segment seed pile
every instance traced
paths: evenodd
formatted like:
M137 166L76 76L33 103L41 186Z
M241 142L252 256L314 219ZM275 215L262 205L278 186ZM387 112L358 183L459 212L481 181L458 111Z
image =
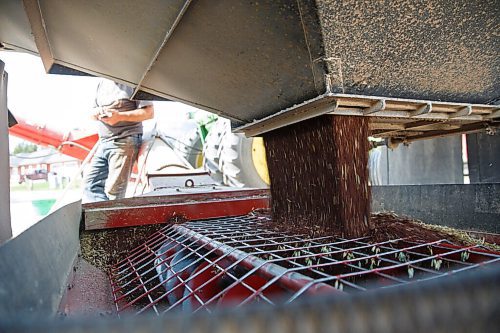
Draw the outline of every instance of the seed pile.
M307 227L347 237L358 237L366 235L370 232L370 191L368 185L368 118L362 117L325 115L270 132L264 136L269 173L271 181L272 213L273 220L288 227Z
M134 227L111 229L91 231L83 231L80 235L80 245L82 258L94 266L104 271L108 271L109 267L113 264L122 259L133 249L143 243L146 238L164 226L160 223L155 225L149 225L138 227Z

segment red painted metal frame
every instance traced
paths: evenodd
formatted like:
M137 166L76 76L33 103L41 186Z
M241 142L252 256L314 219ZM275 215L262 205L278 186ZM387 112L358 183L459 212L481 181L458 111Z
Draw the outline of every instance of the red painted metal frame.
M98 140L98 136L95 132L84 136L77 136L71 132L65 133L43 126L32 124L22 118L16 117L18 124L10 128L8 133L13 135L39 145L56 148L62 153L73 157L83 161ZM82 147L87 149L80 148Z
M189 222L181 225L170 225L155 233L142 245L132 250L127 257L112 267L109 272L113 296L118 314L153 312L159 315L168 311L181 310L190 312L205 311L210 312L217 308L228 306L241 306L253 302L262 302L270 304L289 303L301 297L332 293L353 293L375 288L394 287L410 283L437 278L442 278L470 269L482 269L487 266L500 263L500 254L485 250L478 246L456 247L443 240L427 243L414 243L401 239L372 243L367 238L345 239L330 237L319 237L307 239L305 235L288 235L270 229L268 217L249 215L245 216Z
M269 209L269 190L239 190L235 191L214 192L148 197L141 197L88 204L83 205L83 212L86 230L90 230L136 226L163 223L174 217L180 217L190 220L195 220L243 215L257 209Z

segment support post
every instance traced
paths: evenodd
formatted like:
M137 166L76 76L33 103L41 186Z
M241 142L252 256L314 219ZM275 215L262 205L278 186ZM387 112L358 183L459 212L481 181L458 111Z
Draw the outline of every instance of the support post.
M12 237L12 233L10 213L10 183L9 160L9 149L8 126L7 92L7 74L4 70L4 63L0 60L0 244Z

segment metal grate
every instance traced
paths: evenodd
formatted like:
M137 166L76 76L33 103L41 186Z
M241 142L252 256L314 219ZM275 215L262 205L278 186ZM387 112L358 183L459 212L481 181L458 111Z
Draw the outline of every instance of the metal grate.
M323 237L306 239L305 235L290 235L274 231L268 225L268 217L246 216L190 222L180 225L170 225L153 234L144 244L132 250L126 258L112 267L110 271L110 280L118 314L153 312L159 315L169 311L181 310L191 312L208 311L227 306L237 307L253 302L260 302L268 304L288 303L308 295L332 293L353 293L375 288L384 288L437 278L498 262L500 255L485 250L478 246L458 247L444 240L427 243L414 243L400 239L370 244L368 238L350 239Z

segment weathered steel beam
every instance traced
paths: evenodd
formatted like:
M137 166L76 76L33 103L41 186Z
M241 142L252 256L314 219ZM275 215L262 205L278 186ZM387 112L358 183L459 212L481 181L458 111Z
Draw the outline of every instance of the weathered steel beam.
M256 209L264 209L269 207L269 195L267 190L246 190L242 191L209 192L194 194L185 194L149 197L142 197L87 204L83 204L83 211L85 230L91 230L127 227L163 223L174 217L180 217L189 220L194 220L230 216L244 215Z

